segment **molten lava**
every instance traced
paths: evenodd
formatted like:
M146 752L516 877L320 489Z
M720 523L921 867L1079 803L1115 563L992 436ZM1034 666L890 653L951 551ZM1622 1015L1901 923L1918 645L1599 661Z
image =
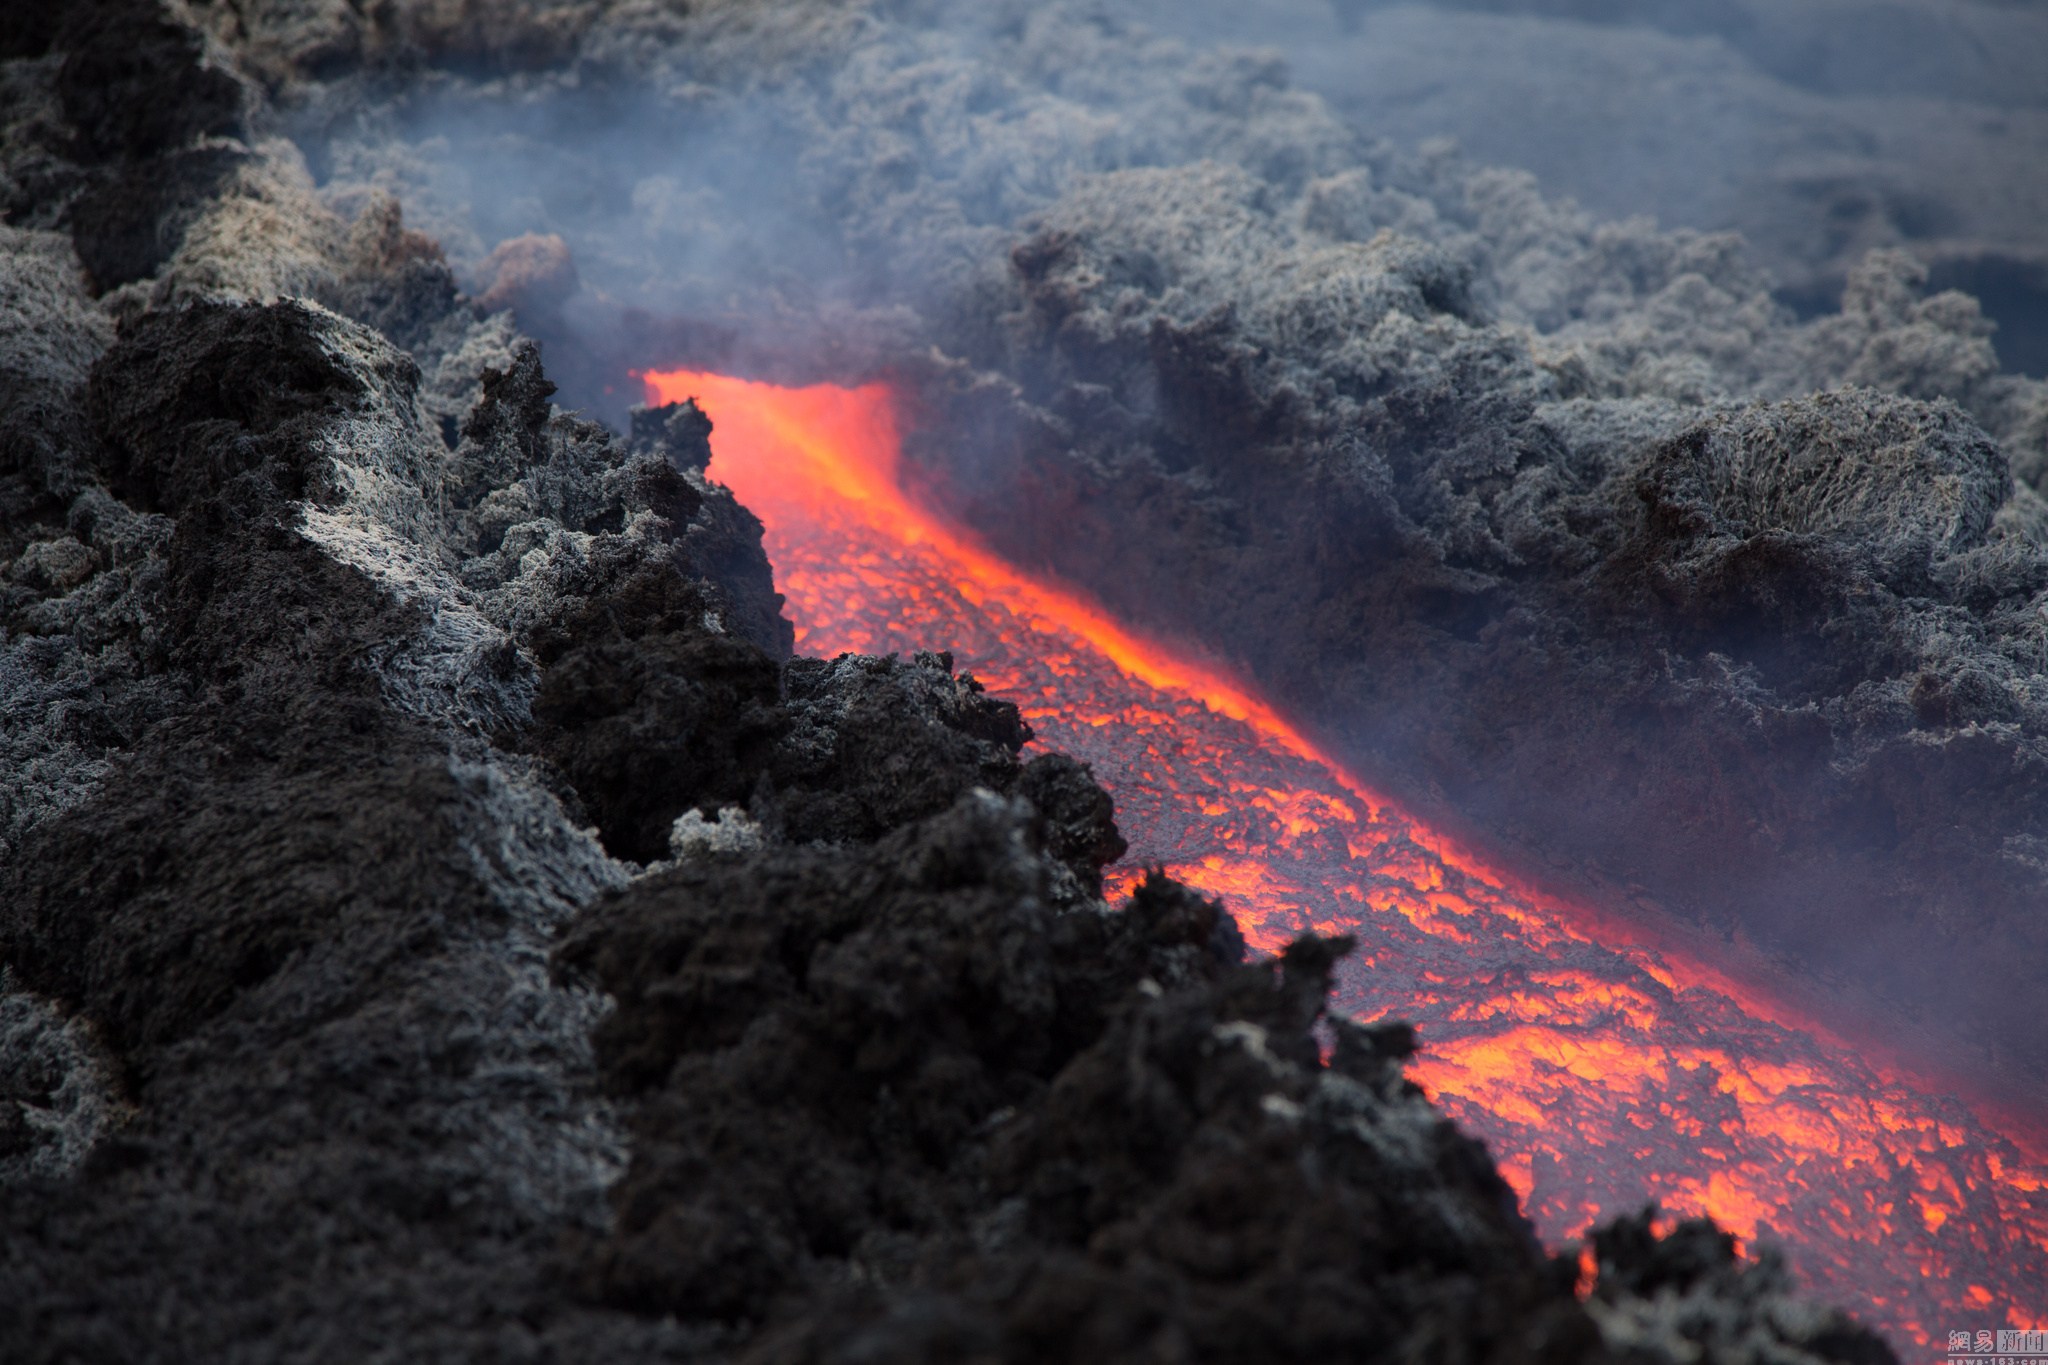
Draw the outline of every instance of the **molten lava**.
M1153 863L1228 903L1256 947L1272 951L1303 930L1353 934L1361 945L1340 983L1339 1004L1363 1017L1402 1016L1419 1024L1426 1049L1412 1070L1449 1114L1488 1142L1543 1235L1557 1240L1654 1197L1671 1214L1709 1214L1744 1238L1783 1242L1813 1289L1901 1337L1928 1343L1951 1330L2048 1326L2048 1164L1966 1105L1918 1085L1738 982L1665 949L1612 919L1534 892L1401 813L1224 673L1132 634L1078 596L1011 567L917 502L899 483L896 406L884 386L784 388L701 373L644 375L653 402L696 398L717 423L711 472L760 517L800 649L815 654L949 648L993 689L1019 704L1043 743L1088 761L1114 797L1130 850L1123 882Z

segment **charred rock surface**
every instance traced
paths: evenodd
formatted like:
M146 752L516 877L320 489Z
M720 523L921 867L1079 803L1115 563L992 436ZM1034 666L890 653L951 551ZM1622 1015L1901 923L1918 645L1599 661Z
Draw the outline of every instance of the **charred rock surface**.
M1433 1116L1392 1065L1323 1071L1308 1029L1320 1013L1335 945L1304 940L1281 965L1237 966L1221 913L1162 879L1146 885L1122 913L1056 912L1026 806L979 793L854 855L800 852L664 874L593 910L557 956L571 971L591 971L621 999L598 1044L609 1084L639 1099L635 1164L615 1192L621 1219L585 1256L587 1283L601 1298L647 1311L769 1322L768 1359L1016 1359L1070 1356L1295 1359L1414 1350L1410 1282L1440 1281L1451 1296L1421 1329L1434 1349L1508 1350L1528 1358L1575 1358L1598 1343L1558 1272L1535 1255L1511 1198L1479 1151Z
M788 1361L1116 1359L1297 1360L1435 1357L1531 1360L1609 1359L1598 1318L1649 1326L1657 1293L1692 1295L1687 1337L1711 1352L1758 1349L1764 1358L1890 1358L1882 1344L1823 1314L1766 1343L1740 1298L1783 1293L1777 1268L1738 1267L1729 1240L1701 1224L1670 1247L1632 1223L1602 1235L1603 1274L1617 1285L1588 1307L1572 1296L1573 1266L1543 1259L1483 1150L1442 1121L1399 1074L1413 1035L1333 1020L1337 1047L1325 1068L1313 1033L1343 941L1300 940L1279 961L1242 966L1234 929L1217 908L1156 876L1120 911L1056 910L1032 807L982 791L857 851L793 850L715 859L648 878L589 910L556 955L561 970L601 982L620 1002L597 1036L607 1086L634 1104L634 1162L614 1192L615 1225L571 1251L580 1291L629 1310L745 1327L743 1358Z
M54 90L72 133L66 150L80 164L80 190L67 211L80 260L100 291L149 277L174 252L190 223L246 155L222 141L242 132L243 86L222 65L207 62L202 36L148 0L121 0L109 5L70 7L51 39L64 56L55 73Z

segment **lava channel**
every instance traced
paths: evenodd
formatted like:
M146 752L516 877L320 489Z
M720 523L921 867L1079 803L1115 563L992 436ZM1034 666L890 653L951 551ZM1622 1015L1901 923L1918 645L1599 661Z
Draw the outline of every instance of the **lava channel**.
M695 398L716 423L710 472L759 517L801 652L817 655L947 648L986 685L1019 705L1041 743L1087 761L1113 796L1130 852L1110 881L1124 888L1152 864L1228 904L1256 948L1274 952L1301 931L1353 934L1361 945L1339 980L1338 1005L1362 1018L1404 1017L1418 1024L1425 1049L1410 1072L1465 1129L1484 1137L1542 1235L1554 1243L1654 1198L1669 1215L1709 1214L1746 1241L1778 1241L1816 1295L1849 1307L1897 1340L1930 1344L1954 1329L2048 1328L2048 1162L1994 1120L1905 1076L1721 973L1645 941L1614 920L1535 892L1402 813L1228 676L1128 631L1078 594L1015 569L907 494L898 481L898 408L886 386L792 388L676 370L642 375L653 403Z

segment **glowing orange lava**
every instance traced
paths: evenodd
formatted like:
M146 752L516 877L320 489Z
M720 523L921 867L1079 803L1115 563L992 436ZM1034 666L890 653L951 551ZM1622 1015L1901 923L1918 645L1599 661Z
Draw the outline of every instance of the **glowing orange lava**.
M1486 1138L1537 1227L1554 1240L1653 1198L1674 1214L1709 1213L1743 1237L1781 1241L1813 1290L1907 1340L1942 1341L1949 1330L2048 1326L2048 1166L1965 1105L1916 1085L1743 983L1665 950L1633 926L1539 894L1401 813L1226 674L1136 635L1076 594L1019 572L907 495L899 481L896 405L884 386L784 388L697 372L647 373L651 402L696 398L716 422L712 470L758 517L804 653L948 648L994 690L1018 703L1043 743L1089 761L1114 798L1131 853L1111 883L1121 888L1152 863L1230 904L1254 945L1271 952L1305 929L1354 934L1361 944L1340 982L1339 1004L1364 1018L1396 1014L1420 1025L1426 1050L1412 1071L1453 1117Z

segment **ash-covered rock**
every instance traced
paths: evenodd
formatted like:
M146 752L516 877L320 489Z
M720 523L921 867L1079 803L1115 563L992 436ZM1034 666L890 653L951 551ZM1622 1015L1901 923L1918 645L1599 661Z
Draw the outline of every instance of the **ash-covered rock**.
M621 1168L622 1136L593 1087L588 1038L602 1002L546 980L547 941L568 912L631 875L565 812L561 777L485 737L533 730L532 622L562 616L561 602L513 602L521 573L549 583L592 555L676 569L693 528L768 594L766 562L689 518L730 498L659 461L633 462L592 429L543 412L517 462L476 488L473 457L451 449L431 407L459 391L480 432L503 403L480 393L494 329L447 292L409 285L432 255L408 248L389 212L369 239L338 232L309 197L302 213L202 260L187 241L131 292L94 309L64 237L8 229L3 323L10 331L0 572L6 826L1 852L0 1140L7 1184L0 1224L0 1354L11 1360L275 1357L358 1359L391 1345L464 1359L545 1349L517 1304L550 1302L543 1261L564 1226L604 1223L600 1192ZM395 331L408 322L435 374L380 335L307 301L184 300L202 265L209 281L354 280ZM481 575L464 491L486 499L517 483L518 527L559 550ZM576 1339L659 1356L664 1329L625 1321L577 1329ZM704 602L726 609L716 583L691 580ZM231 189L204 206L218 225Z
M112 4L70 8L53 39L64 55L55 75L55 90L72 135L67 149L81 166L80 187L67 212L80 259L98 290L104 291L154 275L247 153L227 141L242 131L243 87L231 72L208 58L202 35L145 0L118 0Z
M1766 1246L1749 1258L1738 1252L1735 1239L1704 1218L1683 1220L1660 1233L1654 1205L1631 1217L1621 1217L1593 1232L1590 1242L1599 1278L1586 1306L1621 1359L1652 1358L1674 1350L1696 1352L1700 1358L1737 1358L1772 1362L1822 1358L1882 1365L1896 1357L1839 1312L1784 1297L1790 1274L1775 1249Z
M27 692L8 696L9 793L33 792L71 754L58 797L14 815L0 877L0 953L6 961L8 1187L0 1227L0 1352L11 1359L221 1357L239 1351L357 1357L397 1337L428 1341L440 1310L379 1289L408 1276L478 1313L567 1221L603 1219L598 1196L620 1162L619 1138L583 1078L598 1000L545 981L546 939L568 911L625 876L519 766L465 738L448 713L409 706L396 668L457 604L401 591L383 545L435 554L424 455L442 449L411 410L414 364L376 336L312 305L238 303L143 315L66 395L81 416L42 451L41 483L69 494L65 538L38 540L12 562L35 600L10 603L5 648L32 663ZM321 539L319 517L353 521L355 540ZM57 742L59 723L88 733L93 749Z
M0 971L0 1186L33 1179L55 1180L74 1176L83 1161L109 1129L129 1118L118 1099L119 1087L110 1063L91 1026L50 1001L15 986L9 975Z
M1872 248L1907 248L1949 286L1977 294L2000 324L2000 359L2018 374L2048 375L2048 232L2048 180L2037 171L2048 155L2040 70L2048 64L2048 17L2037 7L1990 0L1294 0L1273 0L1253 14L1216 0L1119 0L1114 10L1201 41L1269 46L1353 128L1402 143L1450 137L1474 160L1532 171L1552 195L1568 195L1606 219L1649 214L1668 227L1739 231L1787 297L1810 311L1832 311L1846 277Z
M1865 390L1819 395L1809 402L1755 407L1702 423L1652 456L1639 475L1638 493L1649 517L1665 524L1651 537L1659 553L1682 556L1688 534L1740 542L1773 532L1830 541L1859 540L1926 565L1983 545L2013 490L2006 462L1995 444L1950 404L1924 404Z
M1775 1262L1741 1264L1711 1224L1685 1225L1662 1241L1632 1219L1598 1234L1602 1279L1595 1299L1581 1305L1570 1259L1545 1259L1482 1148L1454 1131L1399 1074L1413 1032L1334 1021L1337 1047L1326 1068L1314 1033L1343 941L1301 939L1277 961L1244 966L1234 929L1217 907L1156 876L1120 912L1057 907L1032 807L975 790L949 810L856 850L783 849L712 856L646 879L588 909L556 956L560 971L602 983L620 1002L597 1034L606 1083L635 1113L633 1164L612 1194L617 1221L569 1250L577 1291L605 1304L705 1325L744 1358L797 1361L1114 1359L1277 1360L1453 1358L1802 1361L1891 1359L1884 1345L1839 1314L1793 1305Z
M171 703L179 688L151 665L163 650L160 598L169 521L117 503L95 486L84 451L92 444L84 399L89 370L112 338L112 327L90 305L78 280L74 254L62 235L0 228L0 567L0 701L8 718L0 741L0 858L11 857L21 837L34 825L84 799L105 770L108 755L131 744Z
M1741 272L1668 240L1623 270L1617 240L1592 238L1587 277L1635 290L1641 315L1590 296L1529 350L1469 311L1470 296L1434 289L1447 256L1380 240L1327 245L1251 208L1255 181L1196 168L1109 176L1071 198L1016 255L1026 308L1007 367L1036 405L1011 456L951 474L966 513L1016 556L1044 555L1127 611L1233 650L1293 709L1541 869L1621 886L1837 981L1870 1016L1908 1017L1921 1039L2027 1075L2048 1063L2048 1035L2020 1001L2048 946L2037 917L2044 752L2041 498L2009 471L2030 468L2048 389L1993 373L1968 299L1918 299L1908 263L1877 258L1860 275L1843 316L1800 329L1741 324ZM985 430L1001 389L951 378L963 424ZM1178 231L1234 211L1250 249ZM1684 299L1693 312L1684 325L1650 326ZM1803 383L1880 385L1791 397Z

